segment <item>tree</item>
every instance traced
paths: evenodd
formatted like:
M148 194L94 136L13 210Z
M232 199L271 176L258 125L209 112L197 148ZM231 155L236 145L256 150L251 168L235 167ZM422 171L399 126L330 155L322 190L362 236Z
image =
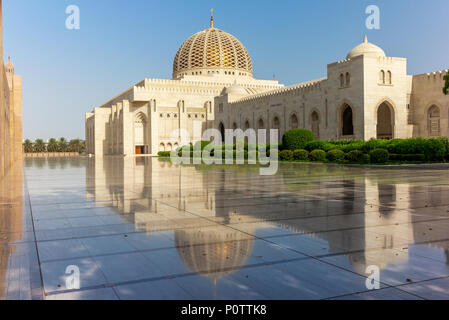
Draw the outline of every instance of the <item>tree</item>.
M34 152L44 152L46 151L46 147L45 142L41 139L36 139L34 143Z
M48 143L47 147L47 151L50 152L58 152L58 141L56 139L52 138L51 138Z
M23 144L25 154L26 153L32 153L33 151L33 143L30 141L32 140L26 139Z
M443 88L443 92L446 96L447 95L449 94L449 73L447 73L444 78L445 82L445 87Z
M61 152L66 152L68 148L68 144L66 139L62 137L62 138L59 139L58 146L58 151Z
M72 152L76 152L81 153L82 151L82 141L79 139L72 139L69 143L68 147L68 151Z

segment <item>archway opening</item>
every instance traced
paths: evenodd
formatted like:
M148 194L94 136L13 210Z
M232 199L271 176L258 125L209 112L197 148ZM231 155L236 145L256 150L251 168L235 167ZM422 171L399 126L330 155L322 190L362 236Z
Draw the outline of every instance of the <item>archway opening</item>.
M146 117L143 113L139 113L135 116L134 125L134 138L135 154L139 155L140 154L145 154L147 153L146 134L146 123L147 125Z
M394 136L393 131L394 133L394 112L388 104L384 102L379 107L377 111L377 139L392 139Z
M429 108L427 116L428 126L428 135L431 137L438 137L441 135L440 120L440 109L438 106L434 105Z
M345 136L353 135L354 134L353 117L353 113L352 109L349 105L345 105L343 108L342 117L342 135Z

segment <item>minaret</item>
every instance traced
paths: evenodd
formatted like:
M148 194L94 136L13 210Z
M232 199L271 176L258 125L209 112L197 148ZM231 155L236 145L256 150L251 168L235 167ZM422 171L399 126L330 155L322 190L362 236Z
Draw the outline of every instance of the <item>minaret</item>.
M0 0L0 60L2 64L4 63L3 58L3 35L2 18L2 0Z
M213 7L211 10L211 24L210 28L214 28L214 22L213 11Z

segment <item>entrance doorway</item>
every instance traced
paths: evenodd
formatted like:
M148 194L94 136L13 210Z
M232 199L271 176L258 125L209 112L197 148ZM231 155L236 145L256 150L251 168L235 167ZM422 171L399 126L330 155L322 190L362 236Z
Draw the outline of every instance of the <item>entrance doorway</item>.
M145 154L145 146L136 146L135 149L135 154L138 155Z
M377 113L377 139L393 139L394 137L394 114L393 109L385 102L379 106Z

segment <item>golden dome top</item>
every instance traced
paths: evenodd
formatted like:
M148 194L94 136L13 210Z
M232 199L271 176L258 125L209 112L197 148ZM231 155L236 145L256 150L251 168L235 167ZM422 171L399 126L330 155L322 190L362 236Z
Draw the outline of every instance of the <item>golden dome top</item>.
M213 15L211 21L211 27L195 34L189 38L182 44L177 53L174 60L173 71L173 77L174 79L189 75L200 76L214 75L235 76L252 76L252 62L250 56L242 43L232 35L214 27L213 22Z

